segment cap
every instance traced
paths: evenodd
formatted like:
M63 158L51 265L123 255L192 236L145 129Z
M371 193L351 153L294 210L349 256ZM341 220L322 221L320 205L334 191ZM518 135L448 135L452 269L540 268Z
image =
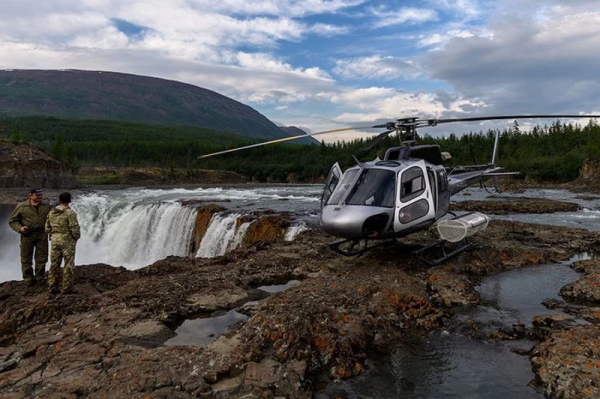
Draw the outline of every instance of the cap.
M38 188L34 188L30 190L30 194L42 195L43 193L42 189Z

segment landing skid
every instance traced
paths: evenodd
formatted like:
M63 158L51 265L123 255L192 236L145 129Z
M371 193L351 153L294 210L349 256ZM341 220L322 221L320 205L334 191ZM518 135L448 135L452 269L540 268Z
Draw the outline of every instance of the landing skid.
M353 240L349 239L335 242L329 244L329 247L334 251L342 255L347 256L351 256L360 255L372 249L388 245L397 243L399 241L393 237L392 239L382 240L377 240L373 244L374 240L362 239L357 239Z
M467 239L463 239L457 243L452 243L457 246L452 248L447 248L446 245L449 244L447 241L441 240L428 245L424 246L412 252L417 258L431 266L437 265L458 254L474 246L474 244L469 243Z
M456 243L450 243L444 240L439 240L433 243L420 247L412 252L417 258L431 266L437 265L462 252L474 246L466 238ZM345 256L354 256L363 254L366 252L379 247L401 243L397 238L385 239L387 240L349 239L330 243L329 246L333 251Z

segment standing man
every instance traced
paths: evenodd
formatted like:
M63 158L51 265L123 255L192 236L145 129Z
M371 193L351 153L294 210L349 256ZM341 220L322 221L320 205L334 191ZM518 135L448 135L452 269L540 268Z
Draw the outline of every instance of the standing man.
M30 287L37 282L42 284L48 257L48 235L44 230L46 219L52 207L47 203L42 201L43 193L40 188L30 190L29 199L26 201L18 204L9 219L9 225L15 231L21 234L20 248L21 266L23 278ZM35 274L32 265L35 251Z
M61 264L64 258L64 267L62 279L62 288L61 293L66 294L73 293L76 242L80 237L80 227L78 221L77 214L68 206L71 202L71 194L67 192L59 194L59 204L49 214L45 226L45 231L50 235L51 241L51 262L48 279L49 290L51 294L57 294L59 291Z

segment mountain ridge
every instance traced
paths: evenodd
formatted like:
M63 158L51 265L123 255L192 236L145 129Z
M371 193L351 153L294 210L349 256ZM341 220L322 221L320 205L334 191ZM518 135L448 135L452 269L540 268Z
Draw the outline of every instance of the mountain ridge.
M116 72L81 70L18 70L0 70L0 116L50 116L62 118L85 119L101 119L167 125L185 125L203 127L254 138L275 139L289 137L289 133L249 106L211 90L174 80ZM307 138L296 141L306 143ZM310 142L314 143L319 141L309 138Z

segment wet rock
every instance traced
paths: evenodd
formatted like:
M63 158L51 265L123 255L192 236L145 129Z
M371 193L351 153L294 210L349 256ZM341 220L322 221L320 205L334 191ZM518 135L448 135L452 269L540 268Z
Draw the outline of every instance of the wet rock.
M268 215L260 217L249 225L245 233L242 243L244 245L250 245L259 241L274 242L283 240L285 236L286 232L290 225L290 215Z
M430 293L432 300L446 307L458 305L463 306L478 305L480 298L471 281L465 276L457 275L443 267L436 267L428 270L427 284L427 288Z
M243 303L248 297L247 291L239 287L232 287L231 289L217 290L211 290L211 292L200 293L196 293L189 296L182 307L185 313L191 315L196 315L200 313L211 313L219 309L224 309L228 307Z
M551 327L557 329L563 329L577 323L576 319L572 316L564 314L553 314L551 315L544 315L536 316L532 319L532 323L534 327Z
M578 315L584 310L594 309L586 306L571 303L567 303L564 301L552 298L547 298L542 303L547 309L554 310L559 310L565 313L573 315Z
M576 271L582 273L588 274L595 273L600 273L600 259L589 259L585 260L577 261L571 264L571 268Z
M536 376L534 384L547 398L595 398L600 397L600 325L594 325L575 327L570 329L553 332L548 339L535 347L531 356L531 360Z
M597 304L600 304L600 273L590 273L576 281L561 288L560 295L566 300L573 302Z
M451 203L450 208L451 211L472 211L485 213L502 215L514 213L535 213L573 212L582 208L577 204L570 202L536 198L517 198L508 199L479 201L463 201Z
M396 343L409 339L411 331L425 332L445 327L453 305L473 303L472 289L481 275L537 264L600 247L600 234L579 230L492 220L485 234L473 236L474 248L431 270L402 247L380 247L359 257L340 257L327 247L332 238L316 231L303 232L293 241L258 242L216 258L168 257L144 268L132 271L103 265L89 265L76 268L78 294L51 298L43 287L28 288L19 282L0 283L0 322L3 346L0 350L0 396L48 398L63 397L159 397L192 398L262 397L311 398L315 388L314 381L324 375L331 380L353 378L368 368L368 354L374 350L387 351ZM251 289L264 285L284 284L297 279L300 284L257 301L250 318L205 348L197 346L165 346L160 343L193 313L231 310L247 299ZM579 345L563 355L587 357L594 346ZM432 239L424 233L408 237L406 245L417 245ZM557 369L543 375L539 381L549 381L565 371ZM556 348L538 349L547 358ZM590 386L573 384L574 389L586 389ZM548 365L540 363L540 370L548 370ZM547 334L558 334L549 326Z

